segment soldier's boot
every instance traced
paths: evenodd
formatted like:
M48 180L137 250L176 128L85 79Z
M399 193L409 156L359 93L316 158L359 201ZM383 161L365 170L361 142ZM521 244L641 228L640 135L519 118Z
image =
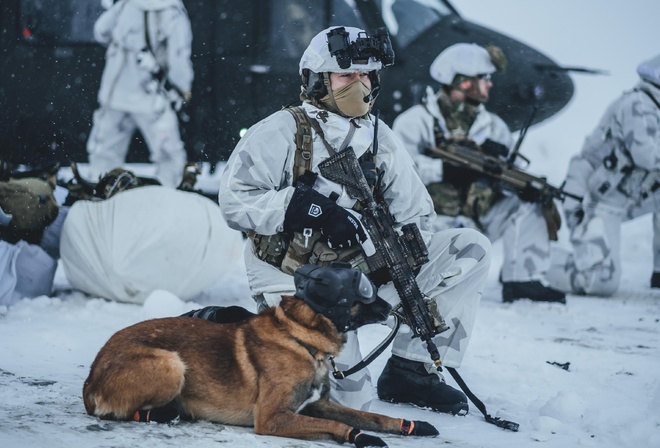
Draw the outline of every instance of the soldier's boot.
M660 272L653 272L651 279L651 288L660 288Z
M503 282L502 291L502 298L504 303L510 303L520 299L528 299L539 302L553 302L566 304L565 293L550 287L544 285L539 281L527 281L525 282Z
M407 403L424 408L429 408L435 411L457 415L465 415L468 411L467 397L464 393L447 385L439 373L429 372L423 362L412 361L393 355L388 361L377 383L377 390L378 396L381 400L394 403Z

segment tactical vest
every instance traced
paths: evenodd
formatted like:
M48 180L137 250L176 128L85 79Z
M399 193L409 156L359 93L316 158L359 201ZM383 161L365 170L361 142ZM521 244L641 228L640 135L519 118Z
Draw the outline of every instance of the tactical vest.
M295 233L290 240L287 235L280 233L273 235L262 235L252 231L247 232L247 236L251 239L257 257L288 274L292 275L298 267L308 263L323 266L328 265L334 261L348 262L354 267L366 273L370 272L360 245L340 250L331 249L324 241L321 241L322 233L318 229L309 234ZM297 181L306 171L311 170L313 154L313 140L312 129L313 125L308 118L303 106L284 108L296 119L296 132L295 136L296 150L294 157L294 163L292 183L295 187ZM321 133L317 126L317 132Z

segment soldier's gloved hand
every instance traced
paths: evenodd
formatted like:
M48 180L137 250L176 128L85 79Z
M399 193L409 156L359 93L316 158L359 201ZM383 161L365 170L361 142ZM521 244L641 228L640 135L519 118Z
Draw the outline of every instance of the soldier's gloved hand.
M565 210L566 220L567 225L569 229L573 229L580 224L583 220L585 215L584 211L581 206L579 206L571 210Z
M284 230L288 232L302 232L306 229L319 230L326 236L329 248L339 249L361 243L366 240L366 232L356 217L332 200L308 186L298 186L295 191L287 208L284 221Z
M519 192L518 195L521 200L528 202L542 202L544 198L542 192L535 188L527 184L524 189Z
M485 154L496 157L500 158L501 157L505 157L508 155L509 149L504 145L490 139L487 139L482 143L481 148Z

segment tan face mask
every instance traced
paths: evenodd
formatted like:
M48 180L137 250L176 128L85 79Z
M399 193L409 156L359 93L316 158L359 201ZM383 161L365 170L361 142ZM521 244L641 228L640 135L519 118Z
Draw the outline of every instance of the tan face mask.
M364 98L370 94L371 89L360 80L356 80L331 93L334 98L334 103L329 93L321 99L321 103L326 106L329 110L338 112L342 115L348 117L361 117L368 113L370 108L370 103L365 103Z

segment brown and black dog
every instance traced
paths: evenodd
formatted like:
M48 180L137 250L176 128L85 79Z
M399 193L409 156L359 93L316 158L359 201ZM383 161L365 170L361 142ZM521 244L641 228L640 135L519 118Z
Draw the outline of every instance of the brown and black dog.
M216 323L193 317L180 317L148 320L121 330L113 335L96 356L83 389L83 398L87 413L105 419L132 420L138 411L175 405L182 417L241 426L254 426L254 433L304 439L331 439L340 443L349 442L359 447L372 446L387 446L380 438L359 432L365 430L404 435L433 436L439 434L431 424L420 421L410 421L352 409L329 401L329 358L337 356L346 340L346 331L385 320L391 308L388 303L378 297L373 303L354 302L350 308L348 326L342 331L326 316L316 311L303 300L295 296L283 296L280 305L233 323Z

